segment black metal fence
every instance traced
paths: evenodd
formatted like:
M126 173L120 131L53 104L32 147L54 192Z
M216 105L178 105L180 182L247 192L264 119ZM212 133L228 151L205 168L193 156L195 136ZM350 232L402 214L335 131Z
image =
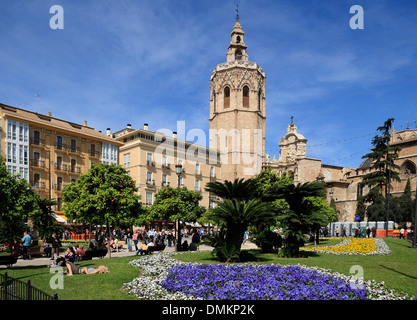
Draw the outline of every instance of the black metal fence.
M0 274L0 300L58 300L58 296L56 293L52 296L32 286L29 280L26 282L12 278L6 274Z

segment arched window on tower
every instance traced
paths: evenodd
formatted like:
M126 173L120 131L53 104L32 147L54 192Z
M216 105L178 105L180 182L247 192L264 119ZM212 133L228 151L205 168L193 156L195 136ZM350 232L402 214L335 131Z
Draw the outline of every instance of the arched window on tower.
M248 86L244 86L243 89L243 107L249 107L249 88Z
M226 108L230 107L230 89L229 87L225 87L224 90L224 108Z
M241 60L242 58L242 52L240 50L236 50L235 53L235 60Z
M261 88L258 92L258 110L261 111L261 109L262 103L261 105L262 97L262 91Z
M216 95L215 90L213 90L212 94L213 106L213 110L215 114L216 112Z

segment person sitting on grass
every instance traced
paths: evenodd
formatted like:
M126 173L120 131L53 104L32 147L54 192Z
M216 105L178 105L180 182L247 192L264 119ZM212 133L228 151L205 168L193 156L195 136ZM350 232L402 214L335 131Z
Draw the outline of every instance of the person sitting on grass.
M136 253L137 256L140 252L140 255L145 254L148 248L146 244L146 241L142 241L142 243Z
M106 266L102 265L101 265L97 268L91 268L83 267L85 268L80 268L73 263L67 261L66 265L67 269L67 275L70 276L77 274L92 274L103 273L107 273L110 271L109 270Z

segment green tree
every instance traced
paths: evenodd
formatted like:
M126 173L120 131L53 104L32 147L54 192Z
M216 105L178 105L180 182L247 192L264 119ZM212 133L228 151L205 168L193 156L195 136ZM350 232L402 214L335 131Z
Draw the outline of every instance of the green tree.
M415 206L415 202L412 198L410 179L408 179L405 187L404 192L400 197L393 197L393 207L395 208L394 212L395 218L395 222L403 224L407 222L412 222L414 218Z
M223 182L216 181L207 183L205 187L205 190L223 199L228 199L247 200L256 197L257 191L257 181L250 179L245 180L243 179L235 179L234 182L226 180Z
M282 201L277 201L275 205L277 209L283 210L277 219L281 222L284 230L284 234L286 241L286 245L284 249L284 255L288 257L295 257L299 255L299 249L306 241L304 235L315 231L321 226L326 225L329 221L329 214L326 206L323 206L323 203L317 203L316 198L324 198L325 194L325 185L321 182L312 182L295 185L293 184L279 187L272 191L274 196L278 199L285 199L286 205L283 205Z
M160 220L178 221L177 236L177 250L180 250L181 242L181 235L182 223L187 222L196 222L202 215L206 211L204 207L200 207L199 202L202 198L201 193L187 189L186 187L178 188L166 187L168 188L162 188L155 196L155 200L149 211L148 221L162 219Z
M364 159L372 159L371 172L363 176L363 180L359 184L360 187L367 186L371 189L376 189L379 193L387 198L391 183L394 180L400 182L399 171L400 167L393 162L398 157L398 153L402 149L397 146L390 145L389 142L391 137L390 132L394 118L390 118L386 121L385 121L383 126L377 128L377 130L381 132L381 135L377 135L373 138L372 143L373 147L371 152L363 156ZM370 193L366 197L366 201L372 201L376 193Z
M33 215L40 210L39 209L37 200L38 196L32 189L27 181L19 176L20 174L12 176L7 170L6 166L0 158L0 241L17 239L21 239L24 230L27 228L24 223L28 217Z
M68 218L84 224L105 224L109 232L110 226L121 225L131 225L139 215L141 210L140 196L136 193L138 190L133 179L127 173L125 169L118 165L101 164L93 165L89 172L80 176L77 180L66 186L62 192L64 204L63 211ZM107 255L110 257L110 247Z
M45 199L38 197L37 201L40 210L35 213L32 218L33 220L33 224L38 226L38 229L40 237L41 238L45 237L46 241L51 241L52 235L54 232L58 235L64 233L64 227L58 224L57 224L56 220L52 214L52 206L57 205L57 201L53 200Z
M214 209L210 210L208 217L213 220L219 223L224 223L226 226L226 233L223 251L227 252L229 256L224 256L225 260L231 256L237 256L240 251L245 231L246 231L251 224L255 225L261 222L275 217L275 213L268 203L263 202L259 199L241 200L235 198L233 199L223 199Z

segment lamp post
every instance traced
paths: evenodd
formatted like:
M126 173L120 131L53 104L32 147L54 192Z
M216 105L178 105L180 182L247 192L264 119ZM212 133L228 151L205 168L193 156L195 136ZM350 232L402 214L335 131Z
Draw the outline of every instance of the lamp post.
M413 243L412 247L415 248L416 248L417 244L417 232L416 228L417 216L417 174L416 177L416 183L415 206L415 214L414 221L413 238Z
M387 192L386 199L387 203L386 212L386 238L388 238L388 225L389 217L390 199L390 189L391 171L391 158L389 158L388 176L387 187ZM386 156L389 157L389 156L390 155Z
M180 222L178 218L176 221L175 231L176 247L176 251L180 251L181 245L181 239L180 232L179 227L180 229ZM180 188L181 184L181 178L182 168L182 164L178 164L174 167L176 167L176 173L178 177L178 188Z

